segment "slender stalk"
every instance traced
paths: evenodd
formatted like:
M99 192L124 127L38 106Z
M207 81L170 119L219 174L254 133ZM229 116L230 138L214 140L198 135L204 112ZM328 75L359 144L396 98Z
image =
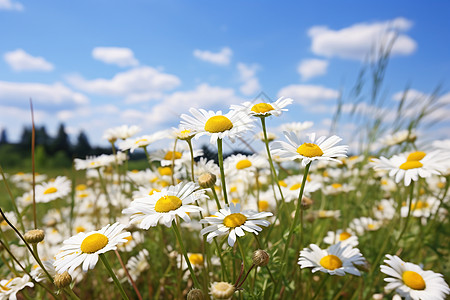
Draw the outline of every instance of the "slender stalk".
M7 191L10 197L12 205L13 205L13 209L19 222L20 226L22 231L25 232L25 229L22 218L19 212L17 205L13 196L7 180L4 172L0 164L0 172Z
M34 114L32 102L32 101L30 98L30 109L31 113L32 129L32 136L31 149L32 169L32 188L33 198L32 196L33 204L33 212L34 228L36 229L38 228L37 221L36 205L35 196L35 133Z
M80 299L73 291L70 287L68 287L64 289L64 292L68 295L69 295L71 299L77 300L81 300Z
M112 224L113 218L113 207L111 201L111 199L107 190L107 188L104 180L101 174L101 172L99 168L97 168L99 179L101 185L107 199L108 200L109 216L111 222Z
M273 180L277 186L282 200L283 205L285 202L284 196L282 192L277 173L276 172L273 162L270 151L269 146L266 129L265 121L265 117L260 117L264 136L264 142L266 147L266 151L268 156L270 166L271 174L273 178ZM278 200L277 203L278 205Z
M218 154L219 164L221 176L222 189L224 197L225 204L228 206L229 204L228 200L227 193L225 178L223 162L223 158L222 139L220 138L219 137L217 141L218 149Z
M414 181L412 181L411 184L410 189L409 202L408 207L408 211L404 226L397 239L395 243L395 248L397 248L398 244L406 230L408 225L412 208L413 197L414 191Z
M7 218L2 209L0 207L0 213L9 226L12 228L24 243L38 264L42 269L45 273L49 279L51 283L53 283L53 279L51 275L49 274L47 270L44 266L39 258L37 253L37 249L35 249L36 253L33 250L30 246L28 242L25 240L23 236L17 229Z
M276 282L273 296L274 296L284 274L284 270L287 263L287 255L288 249L291 243L292 236L297 223L296 221L299 217L300 212L302 209L302 199L306 181L311 164L310 161L306 166L304 172L301 189L300 190L295 214L294 219L291 224L289 231L289 233L284 249L281 261L282 263L280 272L278 278L277 282ZM301 219L300 235L304 234L303 233L303 219Z
M178 241L184 257L188 266L188 268L191 274L195 287L200 289L201 287L197 279L191 264L187 255L187 252L182 241L180 232L177 225L174 223L172 223L172 227L174 231Z
M61 297L56 296L48 287L40 282L36 282L31 275L15 256L13 254L6 244L2 241L0 239L0 243L8 253L10 256L24 272L25 273L30 277L32 282L41 286L42 287L56 299L60 299ZM53 278L51 282L53 283ZM43 270L47 271L44 269L43 269Z
M129 299L122 286L120 282L117 278L112 269L107 259L104 254L105 253L103 253L99 255L99 256L102 262L107 270L109 274L113 280L116 286L119 290L122 297L122 299L129 300Z
M243 249L243 247L239 238L239 237L236 238L238 246L241 256L242 260L244 264L244 267L247 267L247 263L245 253Z
M215 245L219 255L218 254L221 263L222 275L222 279L225 280L225 277L227 281L229 281L229 277L228 270L225 264L222 253L221 249L216 239L214 239Z
M187 139L186 141L188 144L190 150L191 160L191 178L192 182L195 182L194 173L194 155L193 148L192 144L191 139Z
M125 272L126 275L130 281L136 293L139 300L142 300L142 297L134 281L128 271L124 263L123 262L119 253L117 250L114 250L115 253L121 265L121 266Z
M217 209L220 210L221 208L221 206L219 201L218 196L216 192L214 187L211 187L212 192L217 205Z
M326 279L323 279L320 285L316 291L316 292L313 298L311 299L314 300L317 298L325 284L330 276L329 275L324 278Z

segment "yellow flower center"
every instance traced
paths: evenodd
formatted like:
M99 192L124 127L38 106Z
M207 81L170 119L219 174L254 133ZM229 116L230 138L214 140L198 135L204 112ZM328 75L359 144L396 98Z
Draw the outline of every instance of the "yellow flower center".
M287 185L284 180L279 180L279 182L280 186L287 187Z
M135 142L136 145L141 143L146 142L149 140L144 138L142 139L140 139L136 141Z
M369 230L375 230L376 228L377 227L373 224L368 224L367 226Z
M426 288L426 284L422 276L417 273L413 271L407 271L403 272L402 277L404 284L411 288L411 289L418 290L423 290Z
M399 168L405 170L413 169L415 168L419 168L423 166L423 164L421 162L417 161L406 161L406 162L400 165Z
M179 133L184 136L189 135L191 131L188 129L184 130L183 130Z
M247 219L248 218L244 215L240 213L234 213L225 217L223 223L226 226L230 228L234 228L243 225Z
M173 196L163 196L156 202L155 207L155 211L161 213L166 213L170 211L178 209L182 204L182 202L179 197Z
M89 194L85 193L81 193L83 194L79 194L78 197L81 198L85 198L89 196Z
M230 189L230 193L235 192L237 191L237 187L235 186L231 186Z
M342 186L342 184L337 183L333 183L331 186L335 189L341 188Z
M292 185L290 188L290 190L296 190L301 188L302 184L300 183L299 183Z
M87 189L87 186L84 184L80 184L76 186L76 190L79 191L83 191Z
M244 169L252 166L252 163L247 159L242 159L244 160L240 160L236 165L236 169Z
M182 153L177 151L175 151L175 155L173 151L168 151L164 157L164 161L165 160L180 159L182 157Z
M108 238L104 235L100 233L95 233L86 237L81 244L81 251L84 253L94 253L103 248L108 244Z
M85 227L81 226L77 226L76 229L76 231L77 233L84 232L86 231Z
M323 171L323 172L322 176L325 177L329 177L329 173L327 171Z
M407 158L407 161L419 161L425 157L426 155L426 153L422 151L417 151L409 154Z
M263 211L268 211L269 205L268 201L262 200L260 200L258 204L258 208L260 212Z
M172 173L172 171L170 167L158 167L158 171L161 176L166 176L164 175L170 176Z
M124 238L124 239L128 240L124 243L122 244L125 245L129 244L132 240L133 239L131 235Z
M342 261L337 256L333 255L326 255L328 256L324 256L320 261L320 265L325 268L329 270L334 270L338 268L342 267Z
M150 190L149 195L153 195L155 192L160 192L160 190L153 188L154 189Z
M272 105L267 103L258 103L260 104L256 104L251 108L251 112L252 111L258 114L264 114L274 109Z
M47 189L44 191L44 194L51 194L57 192L57 188L53 187L51 187Z
M345 232L342 232L339 236L339 240L342 241L343 241L351 237L351 234L347 232L343 231Z
M232 198L231 201L235 204L240 203L240 199L238 198Z
M134 169L130 172L134 174L140 173L139 172L139 170L135 169Z
M308 157L313 157L322 156L323 154L323 152L319 146L315 144L311 143L305 143L303 144L297 148L297 153L303 156Z
M384 209L383 204L382 206L381 204L377 206L377 210L379 211L383 211Z
M412 210L421 209L429 207L429 204L426 202L420 201L418 201L412 204Z
M11 278L5 285L1 285L0 283L0 289L6 291L12 290L6 286L10 283L11 283L11 281L15 278Z
M198 254L194 253L189 256L189 262L190 260L191 264L198 265L202 265L203 263L203 258L202 254Z
M204 127L205 131L212 133L224 132L233 128L233 124L232 123L228 118L224 116L218 115L219 116L214 116L208 119Z

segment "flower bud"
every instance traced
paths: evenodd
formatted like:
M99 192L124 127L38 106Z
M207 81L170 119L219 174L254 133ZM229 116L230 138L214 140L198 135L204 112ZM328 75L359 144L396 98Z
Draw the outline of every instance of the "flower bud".
M301 204L304 210L305 210L311 207L314 202L312 199L305 196L303 196L302 199Z
M269 262L270 258L270 256L266 251L259 249L255 251L254 250L252 257L253 264L254 264L257 266L262 267L266 266Z
M70 274L66 271L60 274L59 273L54 276L54 282L55 286L59 289L62 289L68 286L69 286L72 281L72 278Z
M190 290L187 296L187 300L202 300L204 299L204 295L202 291L199 289L193 289L191 290Z
M216 299L230 299L236 290L234 286L229 283L225 282L216 282L214 283L213 283L210 290L211 290L211 295Z
M44 240L45 235L43 230L38 229L34 229L29 231L24 234L24 238L27 242L32 244L36 244Z
M203 173L198 179L198 180L200 187L205 188L210 188L214 187L217 178L214 174L207 172L208 173Z

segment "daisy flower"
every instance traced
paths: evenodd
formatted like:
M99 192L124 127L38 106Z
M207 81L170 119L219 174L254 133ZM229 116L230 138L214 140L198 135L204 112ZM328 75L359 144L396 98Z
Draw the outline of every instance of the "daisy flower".
M387 259L383 261L388 265L381 265L381 271L391 277L388 277L384 279L388 283L385 287L386 291L396 290L394 291L406 299L411 299L415 300L424 299L435 299L433 300L445 299L450 292L449 285L443 280L443 275L429 270L425 271L418 265L408 262L404 262L399 257L386 254Z
M207 236L207 240L210 244L213 238L222 235L228 234L228 243L231 247L235 244L237 236L240 237L244 236L246 231L257 235L263 229L258 226L269 226L270 222L262 219L274 215L270 212L263 212L257 213L253 211L241 211L241 206L239 203L235 204L231 202L229 206L221 209L213 215L209 217L207 217L199 222L204 223L213 224L201 230L202 235L208 234Z
M227 174L239 172L244 171L248 171L252 172L258 169L262 169L269 166L266 159L260 155L254 154L249 156L241 154L232 155L227 157L224 162L225 168L225 173Z
M59 274L67 271L72 275L74 271L78 266L82 265L82 269L85 273L88 269L93 269L98 261L99 255L109 251L117 249L117 244L127 242L126 237L130 236L130 232L121 232L125 227L123 224L115 223L112 225L109 224L98 231L94 231L87 233L81 232L64 241L64 245L56 256L54 264L56 270Z
M344 230L340 229L335 232L333 231L328 231L327 236L322 240L327 244L332 245L341 242L342 246L350 245L351 247L355 247L359 244L357 236L353 234L351 230Z
M123 125L118 127L112 128L106 130L103 135L103 139L107 139L108 141L112 143L119 139L125 140L131 137L141 130L141 128L137 126L133 126Z
M379 229L382 225L382 221L371 219L373 218L365 217L359 217L361 218L356 218L351 221L349 225L349 228L356 232L358 235L362 235L367 231L375 231Z
M320 271L332 275L344 276L347 273L359 276L361 275L359 271L355 266L361 265L365 265L365 260L359 250L348 245L344 246L339 242L336 244L332 245L326 250L321 249L316 245L311 243L310 248L305 248L300 252L300 256L298 262L302 269L308 267L313 267L312 272Z
M58 176L55 180L39 185L37 185L35 190L36 194L36 202L45 203L67 196L71 191L71 181L67 177L63 176Z
M288 111L284 107L288 105L292 104L293 100L290 98L284 98L282 97L275 101L276 102L268 103L263 102L255 104L251 102L245 102L240 105L231 105L230 108L232 110L241 111L249 115L261 117L264 117L272 115L275 116L280 116L283 111Z
M139 147L144 148L148 146L148 145L162 139L166 137L167 133L166 131L160 131L150 135L146 135L131 139L127 139L118 143L118 146L122 152L123 151L130 150L131 154L132 153Z
M29 275L25 275L22 277L17 277L9 279L10 280L5 279L0 281L0 299L4 299L15 300L17 299L16 294L20 291L26 287L33 287L34 285Z
M285 132L283 131L289 132L293 132L298 136L299 136L307 129L311 128L314 124L314 123L310 121L306 121L304 122L296 122L286 123L282 124L279 128L281 132Z
M392 146L401 144L406 141L413 142L417 139L417 134L413 131L406 130L402 130L390 135L388 135L380 139L380 143L381 143L387 146Z
M129 270L130 275L133 280L136 281L142 272L143 272L149 268L150 266L148 262L149 253L147 249L143 249L135 256L131 257L128 261L126 265L127 270Z
M345 157L349 146L334 146L343 139L334 135L328 138L324 136L321 137L316 140L316 134L314 133L308 135L310 142L302 143L297 135L293 132L284 132L285 136L289 143L281 141L276 141L271 144L271 149L274 155L278 155L282 158L288 158L291 160L302 159L302 165L305 166L314 160L321 160L334 161L340 163L340 160L336 159L338 157Z
M195 205L188 205L198 200L207 197L204 190L198 190L199 187L194 182L183 182L175 186L170 186L161 190L161 192L155 192L151 195L135 199L131 202L130 206L121 212L130 216L130 223L138 223L138 227L146 230L157 225L159 223L161 223L168 227L172 226L172 221L178 216L188 223L190 220L188 213L200 212L203 209Z
M86 159L77 159L79 158L74 159L75 167L76 170L82 170L97 169L97 168L110 166L116 163L116 162L121 165L123 162L127 160L127 156L124 152L119 152L115 155L110 155L104 154L97 156L86 157Z
M433 174L439 175L442 172L446 170L449 165L448 161L449 157L449 154L438 151L433 151L429 153L421 151L417 151L407 154L394 155L392 158L388 159L384 157L380 157L380 159L373 159L372 164L375 169L389 170L389 176L395 177L396 182L404 181L405 186L409 186L412 181L417 181L419 177L425 178L429 177Z
M223 115L221 111L216 112L212 111L207 111L203 109L198 109L192 108L188 111L194 116L190 116L185 114L181 114L181 125L190 130L197 135L194 137L197 139L203 135L209 135L211 144L215 144L218 140L227 137L234 143L235 138L239 137L246 131L253 127L253 119L244 113L233 110L224 115Z
M381 201L377 202L374 206L372 210L375 218L379 220L390 220L395 216L396 212L396 204L394 200L392 199L382 199Z

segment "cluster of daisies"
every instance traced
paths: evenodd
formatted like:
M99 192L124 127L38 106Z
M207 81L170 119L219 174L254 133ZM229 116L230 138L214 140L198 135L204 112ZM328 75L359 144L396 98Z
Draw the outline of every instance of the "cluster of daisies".
M405 236L428 233L436 223L447 222L449 198L447 194L450 171L450 141L436 141L431 149L420 150L404 147L411 150L388 157L348 156L349 146L340 144L343 139L335 135L328 137L306 132L313 126L313 122L287 123L279 127L284 137L280 139L266 128L266 120L281 116L294 101L288 98L281 98L274 102L248 102L231 106L227 113L191 108L188 114L183 114L178 128L137 136L141 129L136 126L121 126L107 130L103 137L110 142L114 154L74 160L75 169L84 172L85 177L79 185L64 175L49 179L44 175L18 173L7 177L20 196L14 199L16 210L4 213L1 229L4 234L1 242L11 257L3 256L2 275L6 278L0 282L0 299L15 299L18 292L23 291L29 298L29 288L43 287L53 292L52 283L69 298L76 299L76 293L86 296L81 285L89 283L89 273L101 260L109 275L104 284L114 283L125 300L132 292L142 299L139 287L150 286L149 297L168 298L173 289L164 288L164 279L145 280L153 274L163 274L164 270L154 270L154 266L165 267L169 273L178 268L184 282L171 281L194 289L189 292L188 299L203 299L208 291L215 299L226 299L243 290L253 297L272 296L285 290L286 295L296 295L290 287L280 287L287 281L296 280L292 274L306 268L333 276L360 276L365 271L372 282L382 273L386 274L383 295L394 293L407 299L444 299L450 291L442 275L386 253L396 253L401 247L414 246ZM223 157L223 139L250 141L249 134L253 136L253 144L262 150L249 155L239 154ZM416 133L409 131L380 140L387 147L413 144L417 138ZM203 136L207 136L212 147L217 147L219 161L207 160L193 142ZM143 151L147 155L148 169L128 171L127 167L128 153ZM43 228L27 231L22 242L10 242L6 239L14 236L10 222L19 232L35 227L30 216L36 205L40 213L38 222ZM258 275L266 278L258 295L245 281L253 269L266 269ZM167 148L150 150L154 142L170 138L171 144ZM365 248L376 235L385 235L375 250ZM252 266L248 265L251 253L259 248L267 250L253 255ZM373 285L368 292L380 292L379 286ZM269 252L275 258L276 264L269 264ZM293 270L286 268L295 261L299 266ZM33 245L32 257L28 250L24 243ZM119 261L113 260L110 252L114 252ZM408 258L417 259L407 250ZM315 292L314 299L321 293L320 289ZM299 289L307 289L302 282ZM294 259L290 248L295 249Z

